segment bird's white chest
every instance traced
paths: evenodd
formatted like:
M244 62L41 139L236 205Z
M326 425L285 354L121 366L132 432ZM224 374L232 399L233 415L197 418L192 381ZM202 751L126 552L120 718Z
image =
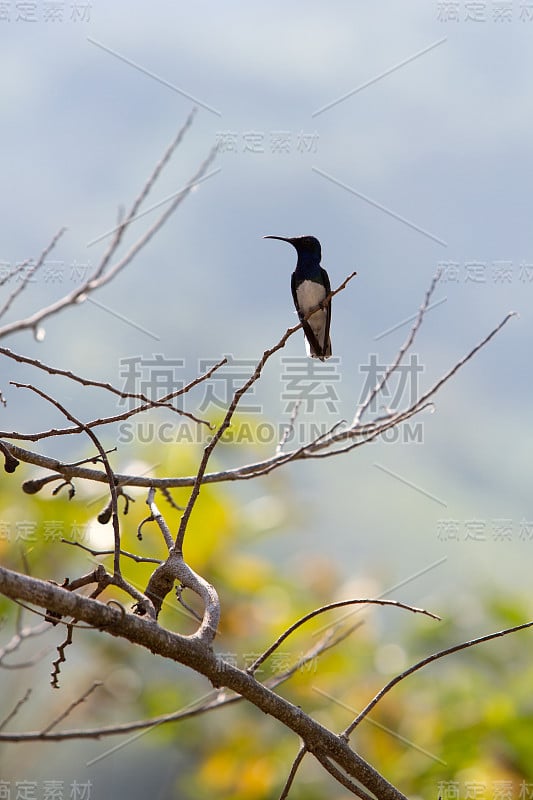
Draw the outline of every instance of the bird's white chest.
M317 305L324 300L326 294L324 286L310 280L304 280L298 287L296 292L300 309L301 312L305 314L309 309Z

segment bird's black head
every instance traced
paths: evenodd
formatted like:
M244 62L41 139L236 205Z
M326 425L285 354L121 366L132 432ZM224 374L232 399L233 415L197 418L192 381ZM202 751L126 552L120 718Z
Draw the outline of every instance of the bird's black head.
M293 237L285 237L270 235L262 238L266 238L277 239L291 243L295 248L297 250L298 256L306 256L320 262L321 256L321 245L317 238L308 235Z

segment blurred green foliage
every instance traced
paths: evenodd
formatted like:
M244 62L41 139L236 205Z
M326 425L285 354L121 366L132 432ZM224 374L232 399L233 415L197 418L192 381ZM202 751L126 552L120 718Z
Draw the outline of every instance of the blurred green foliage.
M352 735L355 748L409 797L487 800L526 800L533 795L533 715L531 633L526 631L453 655L422 670L396 686ZM256 495L243 496L227 485L204 485L187 533L185 555L191 566L215 585L221 597L222 621L215 648L241 667L249 663L295 620L312 609L350 595L330 557L305 552L288 564L268 556L268 538L278 535L293 515L290 483L273 476L256 483ZM343 642L300 667L278 691L335 731L341 731L393 675L426 655L469 638L532 619L532 601L521 596L500 596L488 586L479 588L479 612L472 616L452 597L447 609L430 609L446 616L441 623L396 609L370 608L342 609L319 616L292 635L258 672L258 680L267 680L296 664L330 630L356 629ZM300 742L273 720L240 702L195 719L157 727L134 746L146 752L155 747L186 755L167 797L247 800L278 796ZM182 668L99 632L76 630L59 678L63 693L46 693L45 722L66 705L66 696L76 698L96 678L105 683L62 727L92 727L179 711L213 690L203 679ZM111 525L100 526L95 517L107 503L105 486L76 484L76 496L69 501L67 486L53 497L50 486L35 496L23 495L19 482L31 473L23 464L15 474L3 479L0 490L0 556L3 564L58 582L86 573L101 559L110 569L111 557L97 557L59 541L63 538L101 549L112 545ZM164 542L155 524L144 525L142 541L136 536L140 521L148 515L144 492L131 492L135 499L121 519L123 549L145 556L164 558ZM10 672L12 698L29 683L45 688L56 645L65 637L60 625L10 656L12 664L47 645L51 649L30 668ZM200 453L193 447L157 447L136 464L120 464L120 471L141 473L156 462L159 476L195 474ZM290 796L296 800L339 799L347 794L308 756L301 766ZM168 598L159 622L181 633L193 632L196 623L173 596ZM154 565L138 564L126 558L122 561L125 577L139 588L145 587ZM2 645L10 639L16 607L0 598ZM180 515L159 493L156 500L172 531L177 531ZM186 503L189 489L171 492L178 505ZM129 599L110 589L102 599L113 596L130 606ZM35 625L41 621L24 611L24 625ZM31 758L26 745L18 749L19 758ZM394 617L394 626L381 626L380 620ZM195 597L185 599L196 607Z

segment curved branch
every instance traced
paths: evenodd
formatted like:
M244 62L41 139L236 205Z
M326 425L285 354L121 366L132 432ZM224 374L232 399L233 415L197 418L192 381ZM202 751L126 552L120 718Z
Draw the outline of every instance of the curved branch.
M204 612L200 625L195 635L210 647L216 635L220 619L220 603L218 595L214 587L200 575L193 571L185 561L182 553L176 550L169 529L154 500L155 489L150 488L147 500L151 513L151 519L157 523L162 533L169 550L169 556L166 561L156 568L149 580L145 595L153 604L157 617L164 599L174 586L175 581L179 581L182 587L189 588L203 600ZM144 609L140 607L137 613L143 613Z
M372 604L384 606L391 606L408 610L414 613L420 613L440 621L440 617L426 610L403 603L399 601L380 599L348 599L350 600L338 601L326 605L312 611L302 617L285 630L268 649L263 652L246 670L252 674L256 671L259 666L264 663L281 644L296 630L306 622L325 612L350 605Z
M120 558L120 532L118 511L117 490L117 483L105 450L98 438L86 425L79 420L61 404L43 391L32 385L12 382L15 387L22 388L27 388L49 402L61 411L67 419L74 423L84 430L95 446L98 451L105 468L108 483L111 497L112 513L112 521L114 536L115 551L114 554L114 573L113 578L121 577Z

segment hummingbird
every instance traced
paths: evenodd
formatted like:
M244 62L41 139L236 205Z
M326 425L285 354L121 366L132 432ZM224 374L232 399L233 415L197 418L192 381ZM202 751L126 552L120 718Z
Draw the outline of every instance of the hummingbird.
M331 290L329 277L325 269L320 266L321 256L321 246L319 240L312 236L285 237L270 235L262 238L278 239L292 244L297 252L297 264L291 278L291 289L296 310L303 327L306 343L306 347L308 356L322 360L329 358L332 354L330 336L331 302L324 308L316 310L306 321L305 317L311 309L323 302Z

